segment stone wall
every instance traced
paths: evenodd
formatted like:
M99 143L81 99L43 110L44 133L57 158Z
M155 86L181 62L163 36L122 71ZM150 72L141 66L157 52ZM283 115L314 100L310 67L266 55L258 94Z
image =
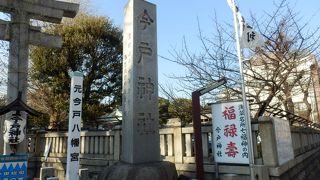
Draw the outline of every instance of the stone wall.
M269 142L266 140L257 138L263 128L272 128L269 123L263 123L261 124L252 124L252 128L254 149L255 162L254 171L259 179L273 179L309 177L315 174L318 170L316 166L319 160L320 131L313 129L304 127L291 127L292 146L295 158L281 165L277 164L267 164L266 155L273 156L269 150L261 148L263 142ZM81 132L80 157L80 168L88 168L90 179L96 179L104 167L119 161L120 157L121 143L121 129L115 129L111 131L95 131ZM39 173L40 167L51 166L55 168L56 174L60 179L64 179L65 172L66 152L66 145L67 133L37 133L30 136L31 140L29 149L30 157L28 174L32 177L39 177ZM192 127L182 127L166 127L160 129L160 151L162 160L169 161L175 163L178 174L187 176L195 177L196 170L194 144ZM214 179L216 168L213 156L211 143L212 131L212 126L202 126L202 134L204 161L204 171L206 179ZM225 165L219 165L219 172L221 179L249 179L250 170L247 166L235 165L231 166ZM47 158L45 158L45 147L51 144L51 148ZM272 138L272 132L264 138L268 139ZM276 147L271 142L270 147Z
M314 153L308 157L304 157L305 159L298 164L291 168L290 169L279 176L270 176L270 180L315 180L319 178L320 176L320 165L319 167L320 161L320 154L319 152L320 148L317 148L315 153Z
M111 131L107 131L81 132L80 145L80 168L88 168L90 173L89 174L93 179L107 166L119 161L120 155L120 135L121 131L118 129ZM67 133L45 133L42 132L30 135L29 134L30 140L29 153L28 174L32 177L39 177L40 167L54 167L56 172L56 176L60 179L65 179L66 163ZM46 158L46 148L50 147L48 152Z

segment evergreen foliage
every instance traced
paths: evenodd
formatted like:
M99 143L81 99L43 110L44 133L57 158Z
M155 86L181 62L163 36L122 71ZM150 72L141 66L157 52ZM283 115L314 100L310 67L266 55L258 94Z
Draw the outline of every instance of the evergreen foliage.
M63 40L62 48L58 49L52 49L41 47L34 47L31 51L31 57L32 65L30 74L31 80L30 104L36 109L49 115L50 123L50 128L56 128L58 124L62 124L68 117L70 82L70 78L67 71L80 71L84 73L83 92L83 112L82 116L85 127L93 127L97 125L96 122L97 118L121 104L122 66L122 31L118 28L114 26L108 18L82 14L73 19L68 20L61 24L51 26L45 29L47 32L61 36Z

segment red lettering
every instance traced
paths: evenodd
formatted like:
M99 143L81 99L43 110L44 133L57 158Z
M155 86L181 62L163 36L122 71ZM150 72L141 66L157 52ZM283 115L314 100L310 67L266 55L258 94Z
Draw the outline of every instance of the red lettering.
M224 134L227 138L229 136L232 137L237 136L237 129L235 125L236 124L232 124L230 125L226 125L224 129Z
M225 109L222 113L224 118L226 119L224 120L235 120L236 118L236 116L234 106L230 106L232 107L225 107Z
M235 157L238 153L237 148L235 143L231 142L228 144L227 145L227 146L225 154L229 155L227 156L230 157L236 158Z

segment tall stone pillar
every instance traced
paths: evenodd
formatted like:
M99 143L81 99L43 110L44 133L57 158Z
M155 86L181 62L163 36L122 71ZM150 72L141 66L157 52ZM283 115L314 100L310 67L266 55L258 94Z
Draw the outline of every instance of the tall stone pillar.
M18 92L22 92L21 101L26 102L27 85L28 63L28 54L29 48L28 50L29 37L28 39L29 33L28 34L29 26L29 16L27 12L22 11L18 13L12 13L11 17L12 21L11 26L9 59L8 70L7 96L8 104L15 100L18 96ZM23 153L27 152L27 142L26 137L22 142L17 145L17 153ZM10 155L12 151L9 144L5 143L4 150L4 154ZM25 122L26 120L26 112L20 112ZM11 115L15 112L11 112L5 115L7 120ZM22 131L22 133L26 134L26 126Z
M124 38L123 45L124 56L123 67L123 118L122 153L121 160L130 163L138 163L160 161L159 133L158 106L157 50L156 15L156 9L155 5L142 0L130 0L125 9L125 21L123 37Z
M123 68L123 100L122 104L123 110L121 160L122 161L106 169L100 176L100 180L116 180L120 179L124 180L135 179L166 180L173 180L177 179L177 174L174 163L160 161L160 144L158 112L158 82L157 59L156 6L143 0L130 0L125 8L125 12L123 40L123 49L124 53Z

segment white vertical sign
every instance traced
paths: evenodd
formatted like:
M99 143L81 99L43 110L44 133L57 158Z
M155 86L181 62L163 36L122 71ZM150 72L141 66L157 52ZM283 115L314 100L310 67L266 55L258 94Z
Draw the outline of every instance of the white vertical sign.
M70 72L71 79L70 96L69 117L68 138L67 161L67 171L66 176L67 180L77 180L79 179L79 175L78 173L79 169L80 151L80 138L81 124L82 106L82 102L83 80L83 74L79 72Z
M249 164L249 159L248 138L246 126L245 113L244 109L243 102L228 102L226 103L212 104L213 124L213 145L215 161L221 163L232 163Z
M14 114L9 117L9 118L5 120L4 125L4 142L10 144L18 144L22 142L24 140L25 136L24 131L26 124L26 119L25 119L19 114Z

